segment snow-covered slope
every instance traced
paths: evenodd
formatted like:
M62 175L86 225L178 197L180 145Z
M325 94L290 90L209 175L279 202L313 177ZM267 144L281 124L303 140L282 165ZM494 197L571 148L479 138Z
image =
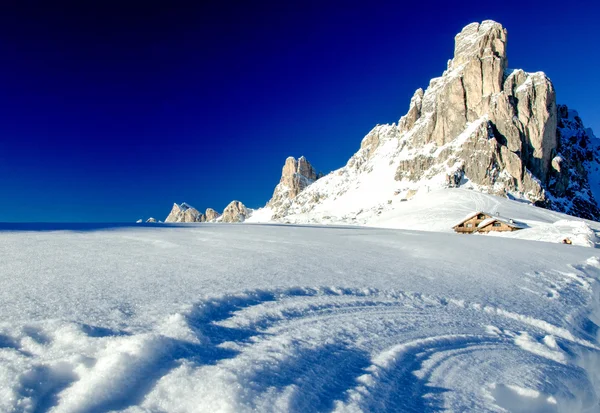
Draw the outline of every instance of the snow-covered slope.
M83 226L66 232L56 225L44 228L14 226L1 232L0 305L0 412L150 412L357 411L598 412L600 389L600 344L598 334L600 319L600 263L593 249L492 237L370 228L201 224L141 224L124 228Z
M431 231L452 232L452 227L474 211L483 211L521 223L524 229L515 232L479 234L475 236L498 236L510 238L561 243L567 238L575 245L590 247L598 247L600 240L600 223L573 217L551 210L536 207L522 200L512 200L471 190L457 188L440 190L418 194L409 201L403 201L396 199L381 212L372 210L363 218L373 226Z
M600 240L600 223L570 216L562 213L534 206L526 200L515 200L484 193L474 189L456 188L421 190L407 200L405 192L377 191L377 184L386 184L385 180L376 175L366 174L359 178L374 178L371 182L365 180L372 191L366 197L360 184L336 197L334 196L306 211L287 215L284 222L294 224L362 225L375 227L445 232L453 232L452 227L468 215L476 211L483 211L525 224L523 229L515 232L503 233L477 234L478 237L495 236L548 242L561 243L567 238L575 245L591 247L598 247ZM271 222L271 212L266 209L258 209L247 222ZM467 183L464 187L472 187Z

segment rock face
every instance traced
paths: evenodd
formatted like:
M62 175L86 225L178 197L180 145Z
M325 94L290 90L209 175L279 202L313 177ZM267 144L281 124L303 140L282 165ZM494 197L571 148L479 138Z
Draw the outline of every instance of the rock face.
M455 38L455 54L441 78L433 79L425 93L420 88L416 91L407 114L399 120L398 135L413 135L406 142L407 149L416 149L421 145L431 144L440 150L434 154L422 154L405 160L399 165L396 175L397 180L407 179L415 181L434 166L447 161L453 162L455 170L449 171L448 186L458 185L465 176L477 185L489 187L495 193L518 192L536 203L545 201L544 187L550 180L551 162L556 150L557 110L553 85L542 72L529 74L521 70L507 71L506 41L508 32L499 24L491 21L467 25ZM455 142L454 148L448 147Z
M455 38L454 56L441 77L432 79L426 90L417 89L411 100L408 112L396 124L376 126L363 140L359 150L345 166L314 183L314 170L308 168L307 174L299 174L300 162L291 158L286 161L282 178L267 206L273 209L273 219L312 214L313 222L319 222L319 214L328 216L333 212L344 214L347 221L360 214L364 206L373 207L391 202L389 195L424 189L463 186L499 195L509 195L527 199L535 204L586 218L600 219L598 179L590 183L600 167L599 143L574 112L563 106L557 106L553 84L543 72L529 73L520 70L507 70L507 31L499 23L488 21L467 25ZM293 184L298 174L306 185Z
M220 217L222 215L219 213L211 208L207 208L205 212L205 217L207 222L209 221L213 221Z
M185 203L179 205L175 203L170 213L165 220L165 222L179 222L184 223L203 222L207 221L205 215L201 213L196 209L189 205Z
M221 218L221 222L228 223L240 222L244 222L246 218L249 214L249 212L245 206L241 202L233 200L224 210Z
M287 208L296 196L307 187L317 180L320 176L303 155L299 158L289 157L286 160L282 170L282 175L279 183L276 187L271 199L266 205L275 211L275 216L283 216Z
M600 199L600 141L595 137L590 129L585 129L576 111L570 109L564 105L558 105L558 115L557 146L555 155L551 162L552 171L548 186L550 194L548 202L552 209L589 219L599 220L600 210L597 203Z

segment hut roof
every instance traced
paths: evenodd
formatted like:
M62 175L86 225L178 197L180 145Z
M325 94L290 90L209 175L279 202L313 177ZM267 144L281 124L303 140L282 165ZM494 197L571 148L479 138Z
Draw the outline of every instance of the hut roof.
M477 211L469 214L459 222L452 227L455 227L476 216L480 214L483 214L488 216L492 218L493 214L483 211Z
M515 221L508 219L495 216L487 219L478 224L478 229L483 228L493 223L494 222L501 222L507 225L517 229L522 229L526 227L521 224L515 222Z

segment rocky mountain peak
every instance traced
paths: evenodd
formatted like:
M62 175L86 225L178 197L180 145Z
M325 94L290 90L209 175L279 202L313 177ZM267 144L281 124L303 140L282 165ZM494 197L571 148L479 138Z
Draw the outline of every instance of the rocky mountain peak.
M165 222L182 222L186 223L199 222L203 222L206 220L205 215L201 213L195 208L184 202L185 203L180 204L174 203L171 211L165 220Z
M553 84L544 73L507 69L507 30L497 22L487 21L469 24L456 36L454 56L441 76L431 80L427 89L417 89L410 102L408 111L396 124L376 126L362 141L359 151L342 168L289 197L283 177L269 205L274 209L273 219L310 214L313 220L320 221L317 211L323 209L323 216L328 217L335 211L343 211L344 220L352 220L371 206L391 204L390 194L414 194L422 188L427 189L462 186L495 194L524 198L536 204L587 218L600 219L600 211L597 204L598 194L585 171L597 171L600 166L600 151L596 150L595 141L568 109L561 108L559 113ZM288 166L290 172L295 168L291 159Z
M421 117L424 92L422 88L418 88L415 92L413 96L410 101L409 110L405 116L400 119L398 124L398 128L401 132L405 132L411 129L414 125L417 120Z
M239 201L234 200L225 208L221 217L221 222L227 223L244 222L248 216L249 212L245 205Z
M465 64L474 59L484 60L485 59L499 59L504 70L507 66L506 48L507 38L507 30L500 24L491 20L487 20L480 23L472 23L463 28L461 32L455 36L455 48L452 66L456 67L460 65Z
M430 175L436 172L429 170L436 164L447 163L447 185L457 185L466 176L477 185L493 187L495 193L518 192L535 202L545 200L543 185L549 181L552 158L557 148L555 91L551 82L542 72L528 73L521 70L507 71L506 42L508 33L498 22L488 21L467 25L455 38L455 56L441 77L433 79L424 94L418 89L413 97L407 114L399 120L398 132L408 137L405 145L415 152L424 145L432 144L441 149L436 156L425 154L401 162L396 175L397 180L419 180L426 171Z
M297 159L293 157L288 157L282 170L282 175L280 180L280 184L285 185L289 190L287 194L289 198L293 198L308 185L317 179L317 173L304 156Z
M206 221L211 221L215 220L221 216L222 215L215 210L211 208L207 208L205 212Z
M313 167L305 157L301 156L300 158L288 157L282 169L282 175L279 183L275 189L272 197L267 205L279 214L283 213L287 205L303 190L318 179L319 175Z

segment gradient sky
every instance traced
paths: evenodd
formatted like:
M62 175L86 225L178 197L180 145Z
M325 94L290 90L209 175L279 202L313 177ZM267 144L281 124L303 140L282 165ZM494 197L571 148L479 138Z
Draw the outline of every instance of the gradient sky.
M88 2L6 1L0 7L0 221L124 222L152 216L164 220L174 202L186 201L201 210L210 207L221 210L234 198L251 207L263 206L270 197L286 157L305 155L318 170L328 172L342 166L357 149L363 136L376 124L395 122L406 112L412 92L442 73L453 53L454 37L469 22L493 19L503 24L509 31L508 55L509 67L546 72L556 85L558 101L579 110L585 124L600 132L599 29L600 5L550 7L548 2L409 2L348 1L256 2L215 2L201 7L198 2Z

